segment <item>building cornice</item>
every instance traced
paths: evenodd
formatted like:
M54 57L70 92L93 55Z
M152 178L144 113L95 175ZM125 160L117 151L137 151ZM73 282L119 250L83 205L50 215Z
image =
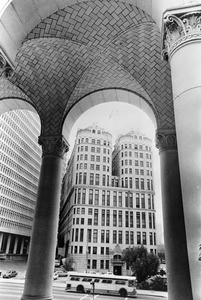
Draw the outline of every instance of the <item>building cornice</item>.
M178 9L168 10L164 13L163 17L162 34L162 55L163 59L167 60L171 59L172 55L180 48L185 45L196 42L201 42L201 5L195 5L197 6L185 7Z

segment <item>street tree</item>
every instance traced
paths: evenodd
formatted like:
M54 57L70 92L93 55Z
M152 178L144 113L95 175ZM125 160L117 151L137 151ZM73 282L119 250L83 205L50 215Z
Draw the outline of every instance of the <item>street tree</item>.
M147 249L142 245L138 247L126 248L123 252L122 258L131 269L133 273L136 277L139 283L145 280L149 277L154 275L157 274L159 265L159 261L158 257L154 254L152 253L148 253Z

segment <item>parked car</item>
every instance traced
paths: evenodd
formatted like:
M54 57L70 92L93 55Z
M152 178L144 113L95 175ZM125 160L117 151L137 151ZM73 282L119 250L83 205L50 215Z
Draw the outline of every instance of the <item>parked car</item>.
M3 276L3 278L8 278L15 277L18 273L14 270L9 270L11 271L7 271Z
M64 270L58 270L54 273L58 274L59 277L67 277L68 275L68 271Z
M55 280L59 277L58 276L57 272L54 272L53 276L53 280Z
M55 267L60 267L60 259L55 259Z

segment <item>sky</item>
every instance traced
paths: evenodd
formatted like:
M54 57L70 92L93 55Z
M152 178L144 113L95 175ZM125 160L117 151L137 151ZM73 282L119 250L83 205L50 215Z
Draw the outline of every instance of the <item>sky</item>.
M95 123L99 126L112 134L113 138L113 146L116 139L120 134L125 134L133 129L134 130L138 130L152 140L153 163L153 167L155 187L155 196L156 216L156 220L158 227L158 231L159 243L163 242L163 238L162 231L163 233L162 218L161 189L160 171L160 167L159 152L155 145L155 129L153 124L151 120L142 110L138 108L133 105L123 102L109 102L97 105L89 109L79 117L72 128L70 135L68 140L70 145L69 154L71 153L74 143L76 135L78 129L83 128L90 126Z

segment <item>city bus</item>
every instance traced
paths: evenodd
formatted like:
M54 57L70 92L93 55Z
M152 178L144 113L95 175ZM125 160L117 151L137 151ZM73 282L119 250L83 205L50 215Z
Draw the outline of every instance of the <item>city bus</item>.
M75 291L83 293L90 293L92 292L98 294L108 294L119 295L124 297L129 296L137 296L136 285L136 277L132 276L124 276L116 275L109 273L101 274L103 273L81 273L73 271L68 273L66 284L66 291Z

